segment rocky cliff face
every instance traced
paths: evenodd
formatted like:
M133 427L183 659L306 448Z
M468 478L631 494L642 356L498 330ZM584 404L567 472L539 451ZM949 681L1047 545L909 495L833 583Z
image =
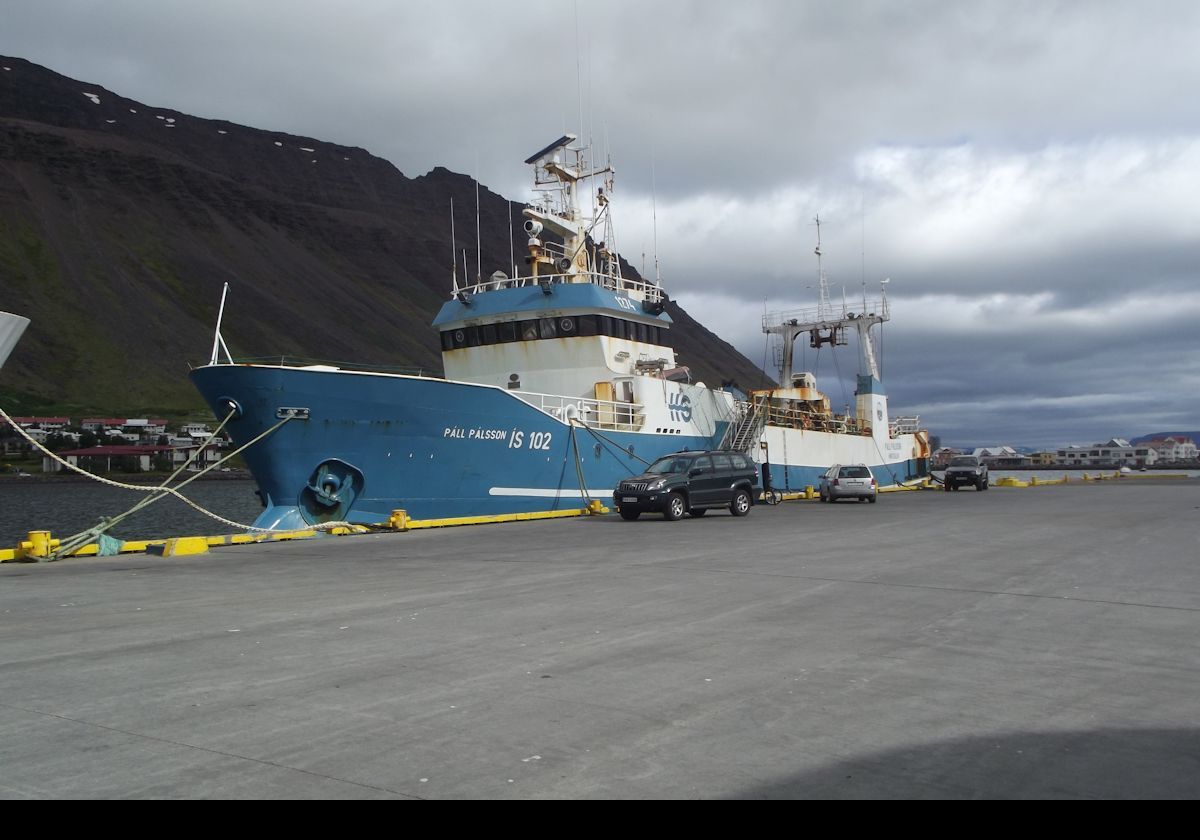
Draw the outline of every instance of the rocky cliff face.
M450 206L475 209L475 182L440 167L413 179L362 149L199 118L129 100L94 84L72 80L18 58L0 59L0 306L34 320L4 371L0 386L13 399L96 409L188 408L201 405L186 379L188 365L206 362L223 282L232 286L223 332L236 357L292 355L335 362L417 367L440 374L439 342L429 323L449 291ZM730 379L757 386L764 376L747 360L672 303L673 342L681 361L710 384ZM480 189L484 273L509 264L509 204L502 196ZM453 244L474 251L474 228L469 239Z

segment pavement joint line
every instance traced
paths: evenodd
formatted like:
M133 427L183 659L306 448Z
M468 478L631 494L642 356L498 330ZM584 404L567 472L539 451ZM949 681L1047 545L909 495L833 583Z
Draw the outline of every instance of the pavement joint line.
M261 759L156 736L148 735L55 713L42 711L4 703L0 703L0 708L63 721L125 735L133 738L195 750L224 757L241 760L298 773L327 781L337 782L390 794L410 799L423 800L422 797L384 787L328 775L264 759Z
M1054 595L968 588L944 587L922 584L908 584L895 582L846 579L783 573L749 572L739 569L691 569L672 563L663 564L651 561L629 563L624 566L648 569L660 568L706 574L743 575L755 577L793 579L832 583L856 584L971 594L1003 596L1058 601L1062 601L1190 612L1200 612L1200 607L1177 606L1080 597L1065 595ZM557 563L562 561L551 558L489 558L486 563L511 563L516 564Z
M1056 601L1064 601L1189 612L1200 612L1200 607L1177 606L1081 597L1066 595L1049 595L1008 591L935 586L924 584L909 584L897 582L822 577L780 573L747 572L743 570L719 569L694 569L698 573L727 574L734 575L738 574L756 577L795 579L831 583L855 584L934 591L939 591L1038 599ZM679 569L678 566L669 565L665 568ZM646 567L652 564L638 564Z

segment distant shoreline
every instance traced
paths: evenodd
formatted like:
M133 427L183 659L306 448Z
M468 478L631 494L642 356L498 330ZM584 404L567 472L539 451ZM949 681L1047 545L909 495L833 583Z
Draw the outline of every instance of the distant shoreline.
M1122 469L1126 465L1116 464L1084 465L1063 464L1051 465L1027 465L1019 466L997 465L989 465L989 470L996 471L1014 470L1019 471L1061 471L1065 470L1086 471L1114 471ZM1134 472L1144 471L1148 472L1190 470L1200 470L1200 462L1180 462L1176 463L1158 464L1145 467L1135 467L1129 466L1128 469ZM946 467L943 465L930 467L931 471L938 472L944 471Z

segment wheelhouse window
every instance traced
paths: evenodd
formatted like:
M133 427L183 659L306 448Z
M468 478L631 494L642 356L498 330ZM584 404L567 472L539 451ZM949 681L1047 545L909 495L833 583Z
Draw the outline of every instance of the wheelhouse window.
M532 341L566 337L603 335L657 345L667 339L663 329L657 325L625 320L617 317L595 314L507 321L477 326L467 326L441 331L440 338L442 349L446 351L455 349L520 341Z

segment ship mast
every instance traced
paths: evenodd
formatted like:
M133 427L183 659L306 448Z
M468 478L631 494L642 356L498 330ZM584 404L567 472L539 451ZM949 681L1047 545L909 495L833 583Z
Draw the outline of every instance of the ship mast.
M763 333L781 336L783 344L783 357L780 374L783 388L792 388L795 341L801 334L808 333L811 347L818 348L825 344L836 346L847 344L846 327L852 327L857 331L860 357L860 377L867 377L877 382L879 375L869 333L871 325L882 323L890 318L885 285L881 285L881 293L879 299L869 300L864 295L862 312L850 311L844 299L839 310L831 303L827 278L823 268L820 235L820 216L815 219L817 230L817 244L814 250L817 260L819 288L818 307L763 315Z
M529 273L518 274L515 265L512 279L500 271L486 279L477 275L472 283L464 260L464 280L459 284L456 266L452 273L452 296L468 307L476 294L537 285L549 297L560 284L593 284L640 302L643 311L656 316L665 308L665 296L658 282L624 278L618 256L610 203L613 186L613 168L610 161L594 167L589 159L590 147L576 144L576 135L567 133L524 160L533 167L535 199L523 211ZM597 186L589 202L579 193L589 182ZM451 215L452 240L454 219Z

